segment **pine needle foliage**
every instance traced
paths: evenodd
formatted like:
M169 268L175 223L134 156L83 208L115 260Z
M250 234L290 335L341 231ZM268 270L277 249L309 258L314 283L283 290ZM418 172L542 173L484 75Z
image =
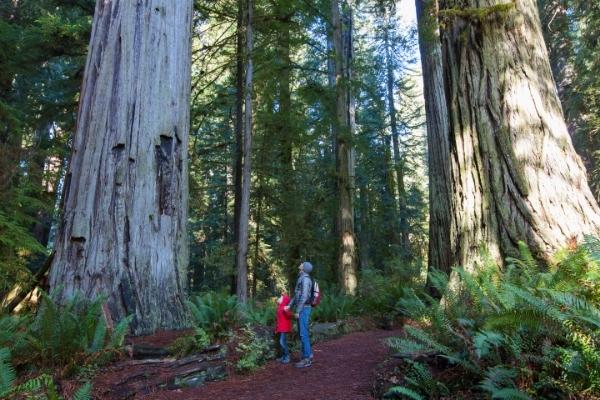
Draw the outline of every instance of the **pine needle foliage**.
M521 257L509 259L504 270L489 261L479 272L473 273L457 268L448 278L435 271L433 282L444 294L442 301L437 301L422 291L407 288L406 294L398 303L398 311L416 322L417 326L407 326L405 338L390 339L389 344L396 352L414 354L432 354L463 370L465 386L468 382L478 382L478 389L493 399L518 399L547 398L550 393L564 397L600 394L600 298L597 294L599 280L600 243L597 239L587 238L584 244L577 248L558 252L550 264L545 266L539 264L524 244L520 245ZM421 379L407 379L404 387L395 391L409 390L425 398L438 398L430 392L431 383ZM404 394L405 398L415 398L408 394Z

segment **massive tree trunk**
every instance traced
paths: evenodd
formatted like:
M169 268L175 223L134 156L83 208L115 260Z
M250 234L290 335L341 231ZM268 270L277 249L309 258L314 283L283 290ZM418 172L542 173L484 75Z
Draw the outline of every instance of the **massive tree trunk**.
M190 90L190 42L192 15L192 0L183 0L175 3L165 0L155 0L152 4L117 0L97 1L71 160L65 182L63 220L60 224L50 276L51 287L59 290L59 299L64 300L78 292L88 298L105 293L112 319L118 320L133 314L132 331L136 334L150 333L160 329L175 329L188 326L184 298L188 252L186 227L188 186L187 160Z
M415 0L419 31L419 40L423 78L427 128L429 191L429 238L428 265L449 273L452 266L451 246L450 242L452 221L450 213L452 190L450 172L449 130L448 113L445 95L439 29L437 18L437 0Z
M355 104L351 89L351 65L353 53L352 30L352 10L351 5L344 1L342 5L342 11L340 15L340 4L338 0L332 0L332 18L335 59L336 91L336 125L337 179L339 201L338 216L338 224L340 245L338 265L340 285L347 294L354 294L357 286L356 268L357 264L356 239L354 229L354 207L353 203L354 191L354 162L355 158L354 143L355 121Z
M252 53L253 49L252 10L253 5L252 0L246 0L247 13L246 28L246 60L245 83L244 91L245 95L244 122L243 158L242 179L242 191L240 209L240 216L238 237L237 258L237 284L236 291L238 300L242 303L246 303L248 298L248 282L247 278L248 272L248 237L250 185L251 183L252 139L252 97L253 75L253 66Z
M449 247L451 263L473 269L481 260L481 249L485 247L490 256L500 261L507 255L517 255L517 241L524 240L539 258L543 259L575 237L600 233L599 209L589 189L583 165L574 150L564 120L550 68L534 0L501 1L497 0L463 1L459 7L455 1L440 0L440 9L444 78L449 116L450 177L453 188L448 212L452 217L450 239L438 246Z

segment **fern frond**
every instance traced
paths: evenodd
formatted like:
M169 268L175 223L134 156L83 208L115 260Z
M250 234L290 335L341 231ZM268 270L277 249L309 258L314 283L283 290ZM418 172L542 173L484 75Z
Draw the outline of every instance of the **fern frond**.
M16 377L16 373L10 362L11 356L10 350L7 348L0 348L0 397L5 396L12 391L12 387L15 381Z
M416 392L406 387L398 386L396 387L392 387L384 396L384 398L395 398L399 396L414 400L424 400L424 398Z
M72 400L89 400L91 399L91 395L92 385L90 382L87 382L77 390L74 394L72 398Z

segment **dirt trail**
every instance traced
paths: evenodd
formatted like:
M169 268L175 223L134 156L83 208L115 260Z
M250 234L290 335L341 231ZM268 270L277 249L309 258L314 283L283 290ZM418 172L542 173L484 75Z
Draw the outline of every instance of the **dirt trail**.
M144 398L157 400L186 400L191 399L200 400L204 399L213 400L227 399L248 400L335 400L372 399L369 392L374 379L373 372L377 365L385 359L388 351L382 339L400 334L400 330L392 331L377 330L373 331L353 333L337 339L317 344L313 349L315 360L312 368L298 369L290 365L281 365L273 361L250 375L231 377L224 381L209 383L203 387L158 392L144 396Z

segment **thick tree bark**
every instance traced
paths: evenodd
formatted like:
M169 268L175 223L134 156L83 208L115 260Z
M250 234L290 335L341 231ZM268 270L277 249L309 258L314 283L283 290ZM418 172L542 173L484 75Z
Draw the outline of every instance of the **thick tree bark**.
M539 258L545 258L572 239L587 234L600 234L600 218L598 206L589 189L583 165L574 150L564 120L550 68L534 0L501 1L497 0L466 1L457 6L455 1L440 0L440 8L444 79L449 116L450 180L452 184L452 193L449 198L452 221L449 241L437 244L450 254L451 263L473 270L481 261L481 248L485 248L490 256L501 262L504 257L517 254L517 241L524 240Z
M429 187L429 238L428 265L449 273L452 266L451 246L450 241L452 226L452 219L450 214L453 191L450 174L450 163L448 111L446 103L440 40L437 18L437 0L415 0L419 30L419 41L422 67L427 127Z
M192 0L183 0L175 4L166 0L155 0L151 4L117 0L104 0L97 2L71 160L65 182L64 214L58 233L50 277L51 286L59 291L59 301L79 293L88 298L105 293L112 320L119 320L128 315L133 315L132 329L135 334L149 333L161 329L177 329L188 325L184 299L188 253L186 226L188 189L187 154L189 123Z
M354 230L354 165L355 155L354 146L355 120L355 104L351 89L351 65L353 54L352 29L352 7L346 1L342 4L337 0L332 0L332 18L335 59L336 91L336 129L337 169L338 199L339 203L338 214L338 224L340 245L338 267L340 284L346 294L354 294L357 286L356 268L357 264L356 238ZM340 14L340 4L343 10Z
M252 97L253 75L253 59L252 55L253 49L252 9L253 5L252 0L246 0L247 13L246 26L246 60L245 83L244 91L245 95L244 122L243 157L242 180L242 190L240 210L237 256L237 284L236 291L238 300L242 303L246 303L248 298L248 281L247 277L248 271L248 237L250 185L251 183L252 141Z

